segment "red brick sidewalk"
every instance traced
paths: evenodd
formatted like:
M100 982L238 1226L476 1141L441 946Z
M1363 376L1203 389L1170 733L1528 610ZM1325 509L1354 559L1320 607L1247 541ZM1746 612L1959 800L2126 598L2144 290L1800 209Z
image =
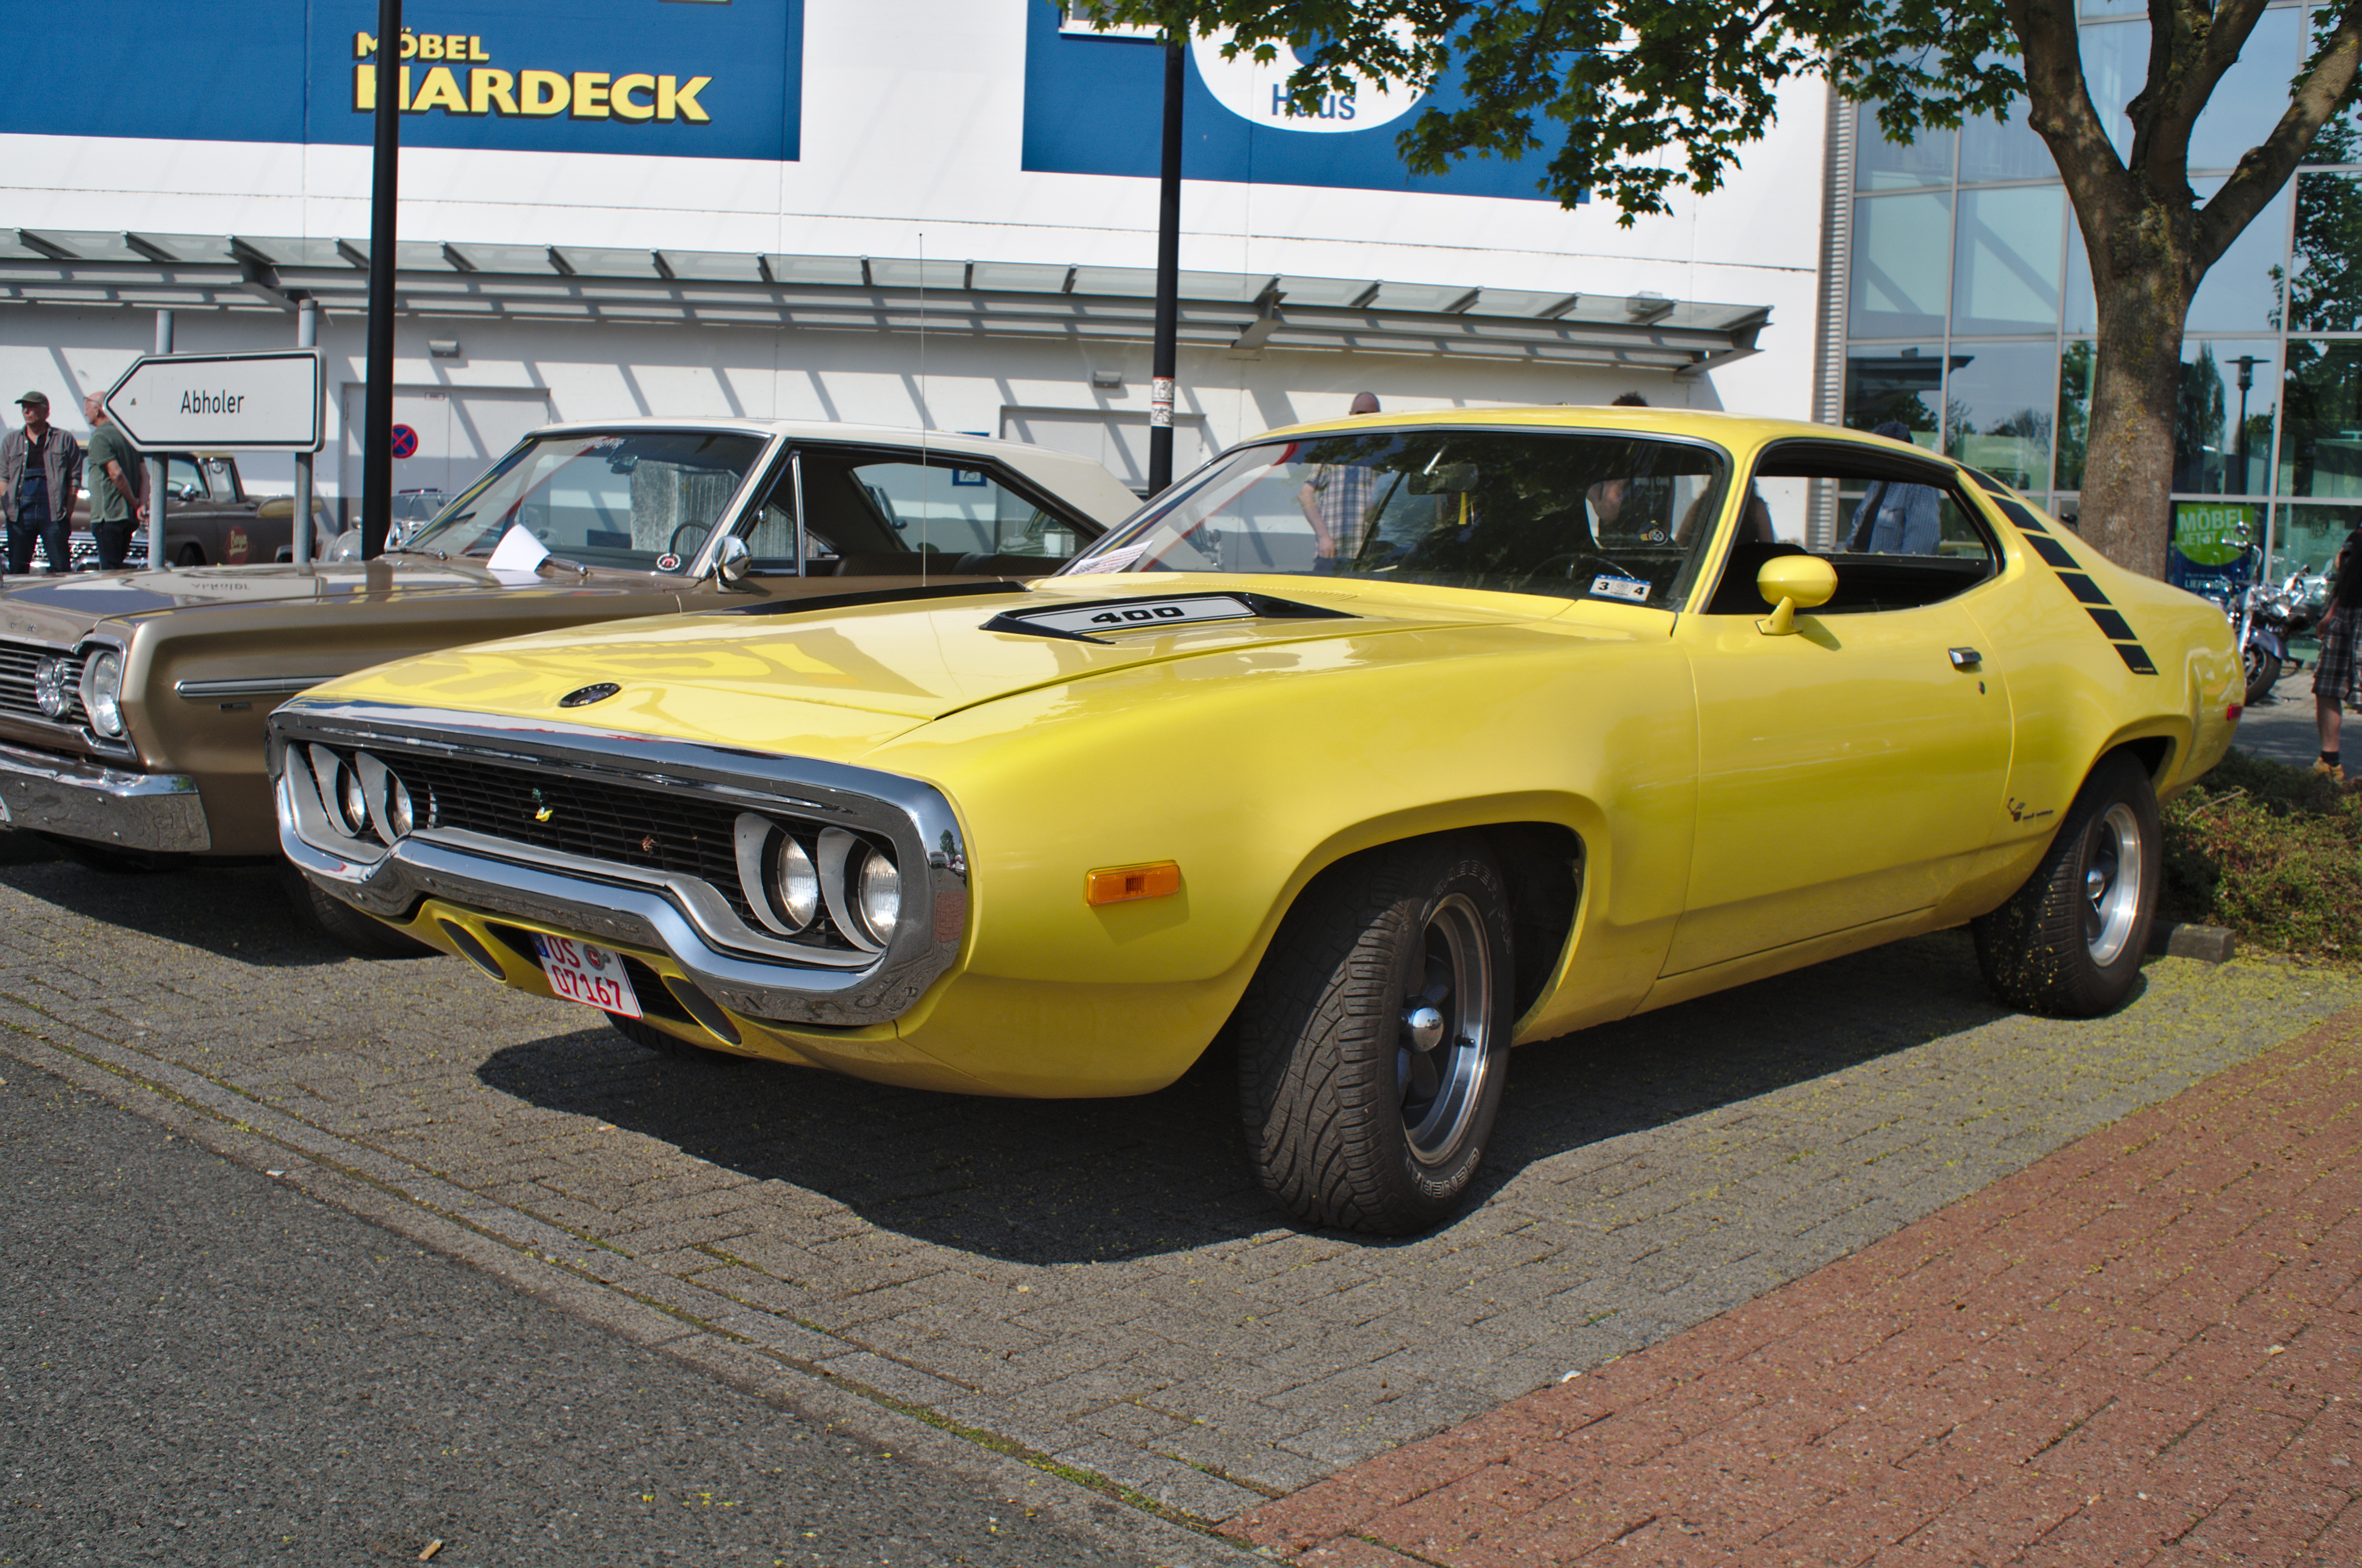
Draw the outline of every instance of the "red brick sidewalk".
M1231 1531L1305 1564L1352 1568L1418 1562L1478 1568L1566 1563L1912 1564L2362 1563L2362 1009L2340 1015L2267 1055L2091 1136L1856 1254L1687 1332L1238 1518Z

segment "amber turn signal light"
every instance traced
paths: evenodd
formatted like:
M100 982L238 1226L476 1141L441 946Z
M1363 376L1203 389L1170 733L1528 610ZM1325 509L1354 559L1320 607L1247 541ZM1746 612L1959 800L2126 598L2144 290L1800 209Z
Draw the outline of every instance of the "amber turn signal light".
M1086 902L1093 906L1168 896L1180 890L1180 873L1177 862L1166 861L1153 864L1091 870L1086 877Z

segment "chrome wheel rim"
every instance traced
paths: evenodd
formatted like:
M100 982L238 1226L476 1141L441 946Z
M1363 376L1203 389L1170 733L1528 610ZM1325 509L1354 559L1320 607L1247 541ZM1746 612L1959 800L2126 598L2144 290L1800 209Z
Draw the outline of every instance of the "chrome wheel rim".
M1421 1165L1446 1164L1462 1151L1493 1068L1491 1043L1494 977L1481 916L1467 897L1453 893L1439 902L1427 917L1400 1015L1396 1055L1397 1101L1408 1148Z
M2084 861L2083 933L2092 963L2103 966L2115 962L2130 941L2136 923L2144 868L2142 841L2137 818L2129 804L2114 803L2093 823L2087 835Z

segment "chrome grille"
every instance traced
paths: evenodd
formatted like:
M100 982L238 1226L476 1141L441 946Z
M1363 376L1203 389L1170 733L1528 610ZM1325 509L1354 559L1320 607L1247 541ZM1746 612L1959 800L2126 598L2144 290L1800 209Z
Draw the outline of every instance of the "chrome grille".
M88 722L78 692L83 663L83 656L37 645L0 641L0 713L27 717L41 723L82 727ZM54 719L41 711L35 696L35 673L41 659L53 657L62 658L67 666L69 699L67 714Z
M695 877L709 883L751 927L758 923L740 884L735 857L734 824L741 808L685 791L677 793L609 783L556 771L535 771L390 748L371 748L410 791L420 824L467 831L540 848L646 869Z

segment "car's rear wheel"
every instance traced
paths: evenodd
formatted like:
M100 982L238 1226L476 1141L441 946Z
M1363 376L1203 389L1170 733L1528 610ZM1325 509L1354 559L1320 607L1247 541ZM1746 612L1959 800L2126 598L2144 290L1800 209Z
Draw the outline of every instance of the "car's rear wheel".
M1990 986L2003 999L2028 1010L2063 1017L2092 1017L2109 1011L2124 1001L2136 979L2154 917L2163 863L2158 805L2148 776L2135 757L2121 751L2103 760L2086 780L2034 875L2006 903L1971 924L1979 963Z
M735 1054L700 1046L674 1036L642 1021L613 1013L606 1013L608 1021L619 1034L634 1043L657 1054L680 1060L702 1062L711 1065L740 1065L748 1059Z
M374 958L420 957L436 955L438 950L374 920L321 890L291 865L282 871L282 882L299 922L310 925L359 956Z
M1514 990L1507 900L1499 870L1479 846L1463 840L1423 840L1362 855L1323 874L1289 913L1234 1016L1243 1120L1257 1179L1293 1216L1308 1224L1395 1235L1423 1231L1449 1218L1462 1203L1488 1144L1506 1080Z

